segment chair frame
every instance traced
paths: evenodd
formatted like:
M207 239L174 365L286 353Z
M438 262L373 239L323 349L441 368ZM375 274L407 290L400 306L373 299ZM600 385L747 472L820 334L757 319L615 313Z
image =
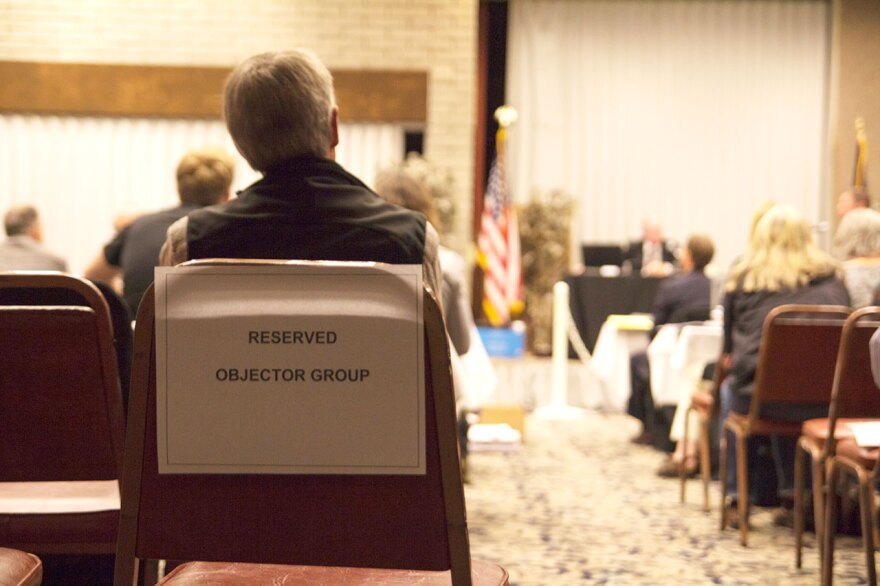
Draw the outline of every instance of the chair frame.
M100 370L104 386L103 391L109 402L106 407L110 428L110 437L115 465L117 482L122 478L124 421L116 355L113 343L113 329L107 303L98 288L88 281L69 275L52 271L9 271L0 273L0 289L60 289L72 291L80 296L84 303L76 307L87 307L94 312L97 326L96 336L101 358ZM3 543L4 546L45 554L115 554L117 544L114 540L109 542L45 543ZM72 523L77 517L86 522L93 513L68 514ZM68 306L34 306L48 311L53 307L69 307Z
M821 583L825 586L831 586L833 579L833 568L835 531L828 528L837 528L837 488L842 478L856 477L858 484L858 492L863 546L865 555L867 584L877 585L874 549L879 539L875 523L877 506L874 496L879 467L874 460L870 466L856 458L837 452L843 441L854 445L855 439L835 440L835 427L841 423L842 407L833 404L829 414L829 432L824 453L825 471L827 478L827 494L824 501L824 529L821 537L817 531L817 539L821 538L820 544L821 566ZM873 306L857 310L851 317L850 329L855 329L863 318L875 320L867 329L876 329L876 323L880 316L880 307ZM850 348L856 344L846 336L841 343L841 360L838 366L841 371L847 371L849 364L843 362L845 342L847 354L861 351L868 355L867 365L870 369L870 358L867 346ZM870 397L879 392L869 371L866 380L872 380L872 387L866 395ZM877 421L880 415L869 412L870 421ZM858 450L875 459L877 453Z
M796 567L802 567L802 558L804 523L804 479L807 457L812 463L811 473L815 531L821 567L824 562L823 548L824 544L825 501L823 490L837 442L841 424L845 423L842 419L852 420L868 417L880 417L880 395L875 387L870 370L870 358L867 348L867 339L862 349L858 334L863 334L865 329L870 329L872 333L880 323L880 307L866 307L852 313L844 325L837 360L828 419L815 422L825 424L826 441L820 442L806 433L801 434L796 447L794 477L794 522L796 557ZM873 320L872 324L864 324L869 320ZM878 400L873 401L875 394Z
M789 325L805 329L831 325L842 332L844 320L851 313L851 309L843 306L789 304L773 308L764 320L753 394L748 415L731 413L723 423L720 440L720 480L722 492L720 528L726 529L727 465L727 432L734 434L738 494L737 511L740 533L740 544L745 547L748 543L749 496L747 453L747 439L752 435L779 435L799 437L801 429L801 422L781 421L760 417L761 402L790 403L801 403L806 398L818 405L820 400L826 404L830 404L834 368L836 364L837 350L833 353L833 362L829 355L818 354L828 362L818 364L828 375L828 382L810 376L807 398L803 394L806 389L794 389L797 394L793 396L787 392L792 390L790 383L781 384L775 375L777 370L786 373L802 373L804 356L787 348L783 352L777 347L786 342L785 338L777 340L778 327ZM824 318L831 318L835 316L839 319L830 324ZM816 360L811 360L811 367L817 367Z
M722 351L714 370L711 388L712 403L706 408L692 400L685 413L684 428L681 440L686 447L689 440L689 432L690 414L696 411L699 421L699 431L700 473L703 489L703 508L706 513L711 511L710 487L711 481L711 457L710 424L713 417L717 417L721 385L727 375L727 369L724 365L727 354ZM683 458L679 466L680 496L680 503L686 503L686 489L688 477L687 470L687 459Z
M471 585L471 565L463 489L457 442L455 409L449 353L442 315L434 292L425 285L423 289L423 314L426 344L425 361L430 363L439 456L439 471L442 482L445 511L449 568L454 586ZM155 318L152 286L147 292L139 308L135 337L133 370L126 442L126 460L122 484L122 508L114 585L119 586L134 584L142 562L138 555L137 543L142 471L144 459L147 408L155 350L154 334ZM215 266L320 265L314 262L294 261L208 259L186 263L190 265Z

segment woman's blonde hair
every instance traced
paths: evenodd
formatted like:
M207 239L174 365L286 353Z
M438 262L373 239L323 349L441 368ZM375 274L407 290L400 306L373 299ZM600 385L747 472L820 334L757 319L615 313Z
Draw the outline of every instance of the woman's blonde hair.
M809 225L796 209L789 205L775 205L764 213L755 226L746 254L734 266L726 286L727 291L738 289L748 292L761 291L777 291L802 287L817 277L834 274L840 277L842 271L839 263L816 246Z
M176 171L177 187L181 202L203 206L211 205L223 202L229 192L234 175L235 161L229 154L218 148L207 148L199 150L193 150L186 153L179 163Z

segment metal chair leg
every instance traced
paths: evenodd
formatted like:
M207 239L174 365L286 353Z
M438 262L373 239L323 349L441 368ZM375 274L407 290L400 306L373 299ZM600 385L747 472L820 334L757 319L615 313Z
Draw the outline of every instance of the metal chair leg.
M708 513L711 509L711 504L709 491L711 480L711 466L709 416L703 415L700 420L700 432L701 436L700 441L700 466L703 485L704 509Z

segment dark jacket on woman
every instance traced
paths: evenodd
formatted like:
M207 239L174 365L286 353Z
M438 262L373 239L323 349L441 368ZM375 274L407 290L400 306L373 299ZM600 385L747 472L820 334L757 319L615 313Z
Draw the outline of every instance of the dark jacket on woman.
M724 301L724 319L725 351L731 354L732 363L729 380L735 399L731 409L736 412L747 413L753 390L764 320L771 310L785 304L835 305L848 306L850 302L848 293L843 283L833 275L826 275L815 279L803 287L778 291L766 291L744 292L739 288L726 294Z

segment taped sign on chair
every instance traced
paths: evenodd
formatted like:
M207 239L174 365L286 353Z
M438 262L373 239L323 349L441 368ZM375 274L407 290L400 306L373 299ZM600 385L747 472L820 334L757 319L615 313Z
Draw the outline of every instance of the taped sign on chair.
M156 321L157 425L160 473L363 474L425 474L425 430L424 343L422 313L422 267L418 265L377 265L369 263L306 263L278 265L183 266L156 269Z

